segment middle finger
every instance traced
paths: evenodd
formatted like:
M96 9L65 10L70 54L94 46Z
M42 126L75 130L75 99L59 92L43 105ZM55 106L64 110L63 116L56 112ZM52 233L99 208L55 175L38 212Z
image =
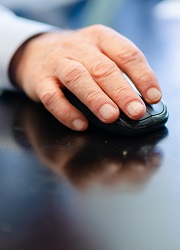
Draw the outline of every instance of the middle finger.
M145 111L145 107L144 103L140 97L125 78L122 72L115 63L111 60L105 55L98 51L94 52L88 60L82 62L86 68L87 68L91 75L94 80L101 88L119 107L124 113L132 119L138 119L144 115Z

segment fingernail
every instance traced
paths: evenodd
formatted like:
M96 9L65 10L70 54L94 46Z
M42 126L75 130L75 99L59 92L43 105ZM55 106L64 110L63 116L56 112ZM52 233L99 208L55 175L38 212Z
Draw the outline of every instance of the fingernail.
M160 99L161 97L161 93L158 89L154 88L150 88L146 93L146 95L149 100L156 101Z
M83 129L85 126L86 122L82 120L78 119L75 119L72 123L73 126L75 130L79 131Z
M127 112L128 112L130 116L134 116L140 114L143 109L143 105L140 103L135 101L130 103L129 103L127 107Z
M115 115L117 114L117 110L112 106L109 104L104 104L99 110L99 112L101 116L104 120L107 120L111 118Z

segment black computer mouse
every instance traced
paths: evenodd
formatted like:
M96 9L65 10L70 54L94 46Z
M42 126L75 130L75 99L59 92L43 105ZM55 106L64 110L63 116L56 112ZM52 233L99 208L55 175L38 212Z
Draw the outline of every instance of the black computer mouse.
M63 91L66 97L72 105L73 105L78 109L85 115L89 122L91 124L107 131L122 135L137 135L147 133L155 130L163 126L167 122L168 118L168 112L167 107L162 99L158 104L155 104L151 105L145 102L146 108L146 112L144 116L138 120L133 120L131 119L121 111L120 110L120 115L119 117L115 122L111 123L104 123L97 118L78 98L67 89L64 89Z

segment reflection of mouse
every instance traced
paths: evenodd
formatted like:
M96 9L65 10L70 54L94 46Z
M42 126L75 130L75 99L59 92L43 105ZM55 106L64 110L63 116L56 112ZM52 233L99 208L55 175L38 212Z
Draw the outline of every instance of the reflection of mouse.
M121 111L119 117L115 122L111 123L104 123L97 118L76 96L72 94L69 90L65 89L64 93L67 99L78 109L85 115L90 123L90 124L94 125L111 132L122 135L136 135L145 133L156 130L157 129L162 126L167 122L168 118L168 113L167 108L164 102L160 101L159 103L151 105L145 102L146 106L146 112L144 116L140 119L138 120L132 120L129 118Z

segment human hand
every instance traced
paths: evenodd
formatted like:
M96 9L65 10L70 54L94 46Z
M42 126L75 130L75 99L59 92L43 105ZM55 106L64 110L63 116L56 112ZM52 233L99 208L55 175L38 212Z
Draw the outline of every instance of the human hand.
M36 101L41 101L48 110L62 123L68 127L75 130L85 130L89 123L82 113L69 103L63 93L62 88L67 88L77 96L100 120L106 123L110 123L116 120L119 115L119 108L132 119L139 119L145 112L145 107L144 103L137 93L130 85L123 75L123 72L130 78L144 98L149 103L157 103L161 98L161 91L156 77L141 51L129 40L110 28L99 25L96 25L75 31L55 31L46 33L33 38L20 49L15 56L12 70L14 73L14 80L25 92L30 98Z

